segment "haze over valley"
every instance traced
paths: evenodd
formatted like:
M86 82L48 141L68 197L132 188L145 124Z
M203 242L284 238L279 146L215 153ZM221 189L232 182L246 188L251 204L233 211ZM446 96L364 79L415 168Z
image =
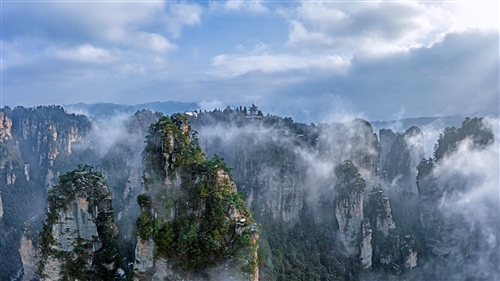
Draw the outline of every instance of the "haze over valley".
M223 0L219 1L41 1L1 1L0 11L0 281L35 280L239 281L366 280L500 280L500 119L499 2L400 2Z

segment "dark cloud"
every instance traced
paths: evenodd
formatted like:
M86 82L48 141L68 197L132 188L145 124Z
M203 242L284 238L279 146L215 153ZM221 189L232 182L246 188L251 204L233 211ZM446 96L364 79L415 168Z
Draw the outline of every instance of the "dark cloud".
M356 56L351 62L350 70L347 75L335 75L319 77L311 75L303 82L281 88L270 99L274 101L274 106L282 112L299 116L301 110L308 105L317 105L306 108L310 112L315 112L313 117L306 113L302 114L306 121L316 121L321 114L328 111L331 104L324 97L330 95L338 96L344 103L352 105L348 109L355 114L362 114L371 120L385 120L403 117L431 116L460 114L499 115L499 40L497 32L486 33L468 32L460 34L450 34L444 38L443 42L437 43L429 48L420 48L401 53L375 58Z

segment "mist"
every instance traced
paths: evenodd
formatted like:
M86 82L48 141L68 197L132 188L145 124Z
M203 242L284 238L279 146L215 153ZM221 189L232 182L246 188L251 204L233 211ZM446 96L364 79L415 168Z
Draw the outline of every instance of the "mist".
M197 131L199 144L208 157L221 156L232 170L232 178L245 196L245 202L252 210L257 221L262 224L266 233L261 240L270 258L275 260L275 249L269 237L273 235L294 236L297 243L313 243L311 247L328 249L330 255L347 264L345 259L346 252L339 240L339 223L335 215L339 181L334 170L348 160L352 162L366 185L362 194L364 202L360 205L366 208L373 189L381 188L389 199L399 238L409 234L417 238L418 266L410 271L396 273L409 280L433 280L499 279L500 241L499 146L499 119L485 117L481 130L494 132L494 141L479 147L473 137L467 137L457 142L453 149L438 160L433 160L429 178L437 195L427 202L427 197L417 189L418 167L423 158L432 158L446 123L438 119L419 127L404 128L404 122L393 122L394 138L383 150L380 137L371 124L355 117L360 116L338 108L324 119L330 121L315 125L294 122L291 118L259 114L256 118L248 118L245 110L227 108L223 111L217 110L188 117L193 130ZM95 153L99 168L106 177L113 196L116 223L120 231L120 243L131 274L135 257L135 225L139 212L137 196L142 193L142 154L149 125L162 115L143 110L132 115L120 114L103 117L91 117L91 129L82 140L74 143L73 152L82 162L89 158L80 156L89 152ZM429 207L436 212L435 221L443 220L444 238L435 246L428 233L433 230L422 219ZM371 280L385 280L399 275L381 274L374 270L359 276ZM439 245L448 246L450 250L441 256L433 252ZM271 270L263 267L264 276ZM317 244L317 238L328 245ZM369 214L360 209L366 218Z

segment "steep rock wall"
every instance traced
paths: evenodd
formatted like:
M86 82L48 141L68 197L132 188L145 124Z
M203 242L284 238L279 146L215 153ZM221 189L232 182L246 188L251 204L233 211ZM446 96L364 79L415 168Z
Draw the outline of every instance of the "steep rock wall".
M421 161L418 167L417 183L421 213L420 220L425 232L425 240L428 251L442 259L461 259L465 257L473 257L479 250L489 234L481 234L482 228L498 225L496 221L470 223L462 213L450 210L453 208L448 205L450 201L459 194L470 192L475 186L468 183L469 179L462 174L455 174L452 178L442 179L438 171L439 167L450 156L459 152L459 147L467 142L469 151L481 151L493 145L494 136L490 125L483 118L466 118L459 129L454 127L446 128L439 138L435 148L434 159L425 159ZM483 247L490 249L491 245Z
M366 203L365 213L373 228L372 238L373 253L373 257L372 261L374 265L393 271L393 273L398 274L402 272L403 267L402 260L407 260L410 253L404 252L403 254L400 239L400 231L397 227L392 215L391 205L388 197L386 197L382 189L378 188L374 188L368 195L368 199ZM407 251L412 251L413 241L407 241L406 247Z
M43 211L45 207L45 200L48 188L56 182L59 174L76 167L77 163L97 163L91 150L83 148L91 129L90 121L85 117L66 113L60 106L41 106L34 108L17 107L12 110L5 108L0 110L3 119L0 125L0 189L4 227L1 231L5 238L0 241L0 251L4 253L14 253L9 255L10 259L0 259L0 272L4 278L12 278L22 271L21 257L19 251L22 235L20 231L22 223L28 222L36 231L40 231ZM80 149L74 149L77 145Z
M19 251L21 258L23 266L23 272L22 281L26 281L35 280L36 276L37 265L39 261L39 255L37 245L38 238L36 236L33 230L28 223L24 223L22 230L22 233L19 247Z
M381 152L382 150L380 164L381 162L382 173L387 161L387 156L391 149L391 148L397 137L397 134L395 133L390 129L381 129L379 132L379 138L381 146Z
M135 257L135 246L137 242L135 231L136 222L139 214L139 207L137 203L137 196L142 193L142 158L141 154L145 145L144 141L149 125L157 121L161 114L155 114L150 111L143 110L137 112L122 123L121 137L112 145L102 159L101 166L106 177L113 196L113 206L116 214L115 221L120 231L119 237L120 243L120 249L128 265L127 273L132 274Z
M372 244L372 231L370 222L368 218L365 218L363 226L362 234L363 239L360 246L360 262L364 269L370 269L372 266L373 249Z
M119 274L124 271L120 269L121 259L118 250L118 230L114 223L111 195L102 175L88 166L81 165L78 169L64 174L59 178L60 184L49 191L48 201L49 205L45 222L40 237L40 261L38 271L38 277L42 280L65 280L70 279L77 280L119 280L125 277Z
M12 139L12 123L11 112L10 108L6 107L2 108L4 109L0 108L0 142L3 142L7 140Z
M423 143L424 140L422 131L417 127L413 126L405 131L404 134L398 134L388 153L387 154L385 163L383 167L383 173L384 179L389 183L396 184L401 191L417 194L418 193L415 182L417 174L416 168L421 160L424 156Z
M180 280L254 280L258 277L257 256L257 229L250 212L237 192L236 185L232 182L224 163L220 158L210 161L202 154L195 135L191 132L188 120L179 114L170 118L164 117L151 126L143 156L144 182L144 193L137 198L141 211L137 224L139 236L136 251L135 271L137 280L155 280L159 279Z
M75 144L82 145L89 140L85 137L91 133L91 123L84 115L67 114L61 106L52 106L44 107L40 106L35 108L16 107L12 112L12 116L13 124L12 129L14 138L18 141L24 161L30 165L35 181L44 181L47 189L54 184L59 173L67 171L68 166L76 165L70 159L69 155L73 154Z
M3 209L3 201L1 191L0 192L0 221L3 217L4 212Z
M364 216L363 211L364 193L366 184L359 174L358 170L351 161L346 160L343 165L337 167L336 174L338 182L335 189L337 193L335 200L335 214L338 222L339 230L339 237L343 245L347 257L353 258L360 254L361 237L363 237L363 228Z

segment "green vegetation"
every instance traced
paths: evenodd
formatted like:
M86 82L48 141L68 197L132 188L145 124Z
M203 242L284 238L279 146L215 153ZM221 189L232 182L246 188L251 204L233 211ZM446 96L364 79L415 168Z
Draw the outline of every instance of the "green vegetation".
M77 128L81 137L91 129L90 122L86 117L66 113L60 106L27 109L20 107L8 112L13 118L13 139L0 144L0 185L5 213L0 223L0 251L3 257L18 257L19 239L25 229L23 223L31 224L29 238L34 238L40 230L39 218L34 217L46 206L38 198L46 198L47 188L57 181L48 179L52 175L62 174L60 184L49 190L47 218L41 236L42 254L49 254L68 261L62 266L66 279L77 278L103 280L116 279L116 272L103 266L115 262L132 278L132 265L127 272L125 261L117 261L120 254L115 237L117 229L106 225L111 217L98 215L95 219L99 235L91 242L77 239L73 253L59 252L49 248L58 242L50 233L49 222L58 222L60 213L53 210L71 210L75 192L84 192L86 185L105 184L102 175L95 178L84 174L100 173L87 166L78 167L82 173L66 172L81 163L95 164L101 163L117 199L113 201L123 220L129 220L129 226L120 230L124 238L118 243L129 252L126 263L133 264L135 239L130 236L135 226L140 240L155 240L157 258L166 258L169 264L191 271L200 271L229 258L242 261L240 271L252 273L258 265L263 280L358 280L366 275L357 258L345 259L340 241L334 207L337 192L342 197L353 191L363 191L366 184L353 163L377 176L380 147L369 123L360 119L345 123L310 125L295 122L291 119L258 113L258 119L247 118L249 111L243 107L199 113L197 119L180 115L165 117L145 111L138 112L126 123L130 136L122 138L101 160L93 149L75 149L70 153L64 149L69 133ZM434 230L424 230L421 223L421 198L440 198L441 187L432 180L432 170L448 155L456 150L461 141L469 138L473 147L480 148L490 144L493 139L492 131L482 118L466 118L460 128L446 128L437 142L433 158L423 159L418 167L418 186L421 195L404 191L390 193L393 218L398 226L387 235L374 229L376 216L384 214L383 195L377 187L366 198L363 205L365 218L370 218L372 228L373 268L370 272L385 274L399 273L410 250L418 253L418 261L421 265L432 256L424 238ZM191 130L187 117L193 126L232 130L239 130L237 139L230 143L223 136L203 141L201 146L214 157L209 159L202 153L195 131ZM315 167L296 150L328 163L346 159L330 178L307 181L309 173L314 174ZM415 166L403 153L407 147L400 145L386 158L395 173L386 173L389 182ZM5 280L15 275L20 267L20 259L0 259L0 271ZM135 172L140 168L139 152L146 132L146 147L143 152L144 192L135 199L140 191ZM253 217L262 223L258 246L254 234L258 231ZM308 198L308 190L321 191L320 200ZM91 254L93 242L105 242L98 252ZM80 265L91 259L96 266L91 270ZM230 175L233 174L240 191L236 193ZM245 204L244 196L251 202L255 216ZM157 117L161 119L146 130L145 126ZM381 261L381 257L391 257L391 265ZM57 138L49 127L56 126ZM410 185L415 181L406 173ZM58 155L47 157L56 150ZM246 219L243 224L237 218ZM338 178L343 184L334 182ZM457 188L451 185L443 188Z
M256 231L250 210L245 205L241 194L237 193L234 184L230 182L230 170L225 164L223 159L217 156L209 161L199 147L195 132L191 131L187 119L181 115L175 115L169 118L163 117L150 127L143 156L145 174L144 179L145 194L140 195L137 200L141 210L137 223L137 231L142 240L152 239L157 243L157 256L169 259L182 269L198 271L233 256L247 263L242 271L253 273L257 264L253 256L258 246L252 234ZM157 218L152 212L162 215ZM169 180L171 184L164 184Z
M27 222L32 226L35 232L39 232L41 229L48 187L56 183L58 174L62 174L77 167L78 163L98 164L97 154L90 149L76 148L91 129L91 121L83 115L68 114L61 106L41 106L34 108L26 108L19 106L12 110L6 107L0 109L12 122L11 133L13 138L0 143L0 190L3 204L4 216L0 223L0 251L3 257L10 257L0 259L0 271L6 279L14 277L21 266L21 260L18 253L21 230L21 225ZM70 153L68 144L72 141L75 141Z
M54 259L61 263L61 272L62 280L120 280L116 269L123 266L118 249L117 230L113 220L112 198L103 175L92 167L87 165L79 165L77 169L64 174L59 177L59 184L48 191L48 208L39 240L40 260L37 273L39 277L44 278L44 268L48 260ZM53 225L65 222L60 220L60 213L66 211L71 211L79 198L84 198L88 203L87 212L92 215L96 209L96 217L91 217L96 226L98 235L89 240L81 238L80 233L73 234L75 241L70 241L73 246L67 249L63 249L53 234ZM102 245L94 252L96 243ZM78 228L70 231L80 231Z
M314 125L294 122L292 118L267 115L262 115L258 120L246 119L247 110L243 108L221 110L200 113L197 118L190 119L192 126L201 130L209 128L228 132L230 140L224 144L221 138L214 136L203 143L207 153L222 155L234 169L235 180L238 186L251 199L251 206L257 220L262 223L262 232L259 240L262 244L258 251L266 258L259 267L262 280L357 280L363 271L357 259L345 259L337 241L338 227L333 207L334 194L323 190L334 189L335 182L312 179L312 182L305 182L314 168L296 151L299 150L323 161L338 161L340 156L362 163L364 169L375 169L381 149L369 123L360 119L345 124L341 123ZM348 161L344 167L339 167L337 173L351 182L345 183L341 188L363 192L366 184L352 162ZM310 206L308 189L325 192L317 204ZM353 148L347 156L335 154L335 150L332 146ZM292 222L283 222L285 215L289 220L292 215ZM316 222L319 215L324 218L321 223ZM298 213L293 212L300 207Z
M349 160L345 160L342 165L336 166L335 172L338 182L336 186L337 191L340 198L344 197L349 195L349 193L356 192L364 192L366 185L365 180L361 176L359 172L357 167Z
M466 138L470 138L476 147L483 147L489 144L493 141L494 137L491 129L491 125L486 123L486 121L482 118L472 118L467 117L462 123L462 125L458 130L454 127L446 127L442 135L441 133L434 149L434 153L435 161L439 161L441 159L448 153L454 151L458 143Z
M331 239L337 234L337 227L334 223L330 222L319 225L314 222L314 218L312 213L306 210L301 213L300 223L290 228L285 222L270 219L263 222L264 231L261 239L269 241L269 247L263 250L266 254L267 260L261 270L264 280L270 280L285 281L294 280L298 281L305 280L358 280L363 271L358 261L354 259L341 258L342 255L337 244Z
M488 145L493 143L494 137L490 124L484 119L476 117L472 119L468 117L464 119L461 127L457 129L454 127L449 127L445 128L443 133L439 135L439 138L437 142L434 146L434 158L422 159L417 168L418 172L417 181L417 186L420 192L421 182L431 180L429 177L432 177L431 172L435 164L442 160L445 156L455 151L458 144L467 139L471 140L472 144L475 148L481 149Z

